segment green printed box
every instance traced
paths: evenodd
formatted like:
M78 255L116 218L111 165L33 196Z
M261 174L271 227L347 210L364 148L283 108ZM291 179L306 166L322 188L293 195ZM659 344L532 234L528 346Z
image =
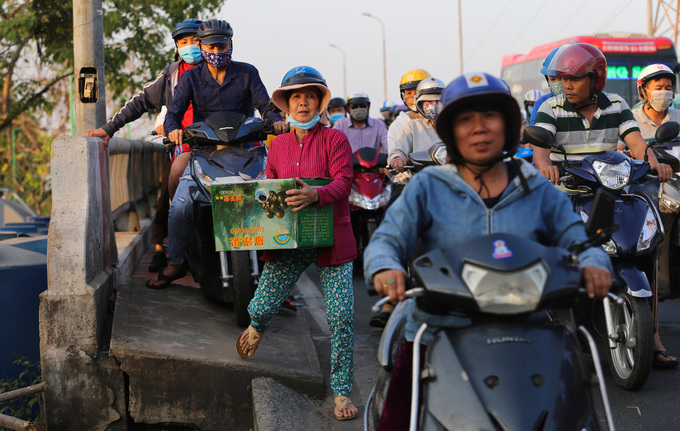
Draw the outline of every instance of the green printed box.
M307 207L297 213L285 204L286 191L301 186L293 179L243 180L238 177L230 177L227 182L215 183L211 187L212 208L216 251L251 250L291 249L303 247L333 246L333 204L321 208ZM318 187L328 184L332 180L325 178L302 178L309 186Z

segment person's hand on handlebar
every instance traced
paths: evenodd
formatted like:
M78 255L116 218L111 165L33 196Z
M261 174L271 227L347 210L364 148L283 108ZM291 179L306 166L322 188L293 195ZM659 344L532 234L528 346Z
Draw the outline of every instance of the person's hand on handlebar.
M392 303L395 304L400 301L406 299L405 293L406 291L406 279L407 275L403 272L398 270L387 269L389 270L384 270L377 273L373 276L373 281L374 287L377 293L382 296L389 296Z
M673 174L672 168L668 165L663 163L654 162L650 161L650 168L656 171L660 182L666 182L672 178Z
M288 127L287 126L286 122L282 121L277 121L272 124L272 126L276 135L286 133Z
M168 134L168 138L169 138L171 142L177 145L181 145L183 142L183 130L181 129L176 129L174 130Z
M394 169L399 172L401 172L402 171L404 166L406 166L407 162L407 160L403 157L399 156L394 158L389 161L389 165Z
M592 298L602 298L606 296L611 286L612 282L610 271L596 267L584 267L581 271L581 276L589 297Z

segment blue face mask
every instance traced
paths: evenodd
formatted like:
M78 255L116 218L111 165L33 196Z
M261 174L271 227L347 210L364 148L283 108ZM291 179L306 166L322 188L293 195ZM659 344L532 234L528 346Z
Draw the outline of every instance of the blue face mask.
M315 117L311 120L307 122L303 123L299 122L295 120L290 116L288 118L288 122L295 127L300 129L307 130L308 130L315 126L320 119L320 115L317 113Z
M184 61L189 64L195 64L199 63L202 59L201 50L195 45L191 44L178 49L178 53L180 57Z
M337 121L343 118L345 118L345 115L340 113L337 113L330 116L330 122L333 124Z
M206 50L201 50L203 56L208 64L212 66L217 68L221 68L225 66L230 59L232 52L232 48L230 48L225 52L215 53L211 53L204 51Z

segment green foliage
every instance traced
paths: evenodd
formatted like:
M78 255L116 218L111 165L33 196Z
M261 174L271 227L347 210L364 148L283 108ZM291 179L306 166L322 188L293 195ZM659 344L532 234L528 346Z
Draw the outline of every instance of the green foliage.
M54 137L65 133L66 119L53 117L68 115L64 110L67 78L73 75L73 1L55 0L4 0L0 8L0 187L16 188L27 203L40 213L48 213L50 205L49 166L49 147ZM204 18L216 12L222 4L222 0L166 0L162 2L150 0L103 0L104 49L107 100L121 100L121 104L146 82L154 78L172 60L173 46L168 46L169 35L176 24L188 18ZM15 186L12 166L16 166L19 185ZM16 144L16 152L11 151L11 142ZM12 164L12 154L16 154L16 161Z
M25 420L29 420L38 424L44 423L44 400L41 392L32 396L8 401L4 403L0 403L0 414L8 415L14 417ZM6 378L0 381L0 393L8 392L41 383L41 376L40 363L32 363L23 357L20 357L12 363L22 369L22 370L17 378ZM0 428L1 431L5 428Z

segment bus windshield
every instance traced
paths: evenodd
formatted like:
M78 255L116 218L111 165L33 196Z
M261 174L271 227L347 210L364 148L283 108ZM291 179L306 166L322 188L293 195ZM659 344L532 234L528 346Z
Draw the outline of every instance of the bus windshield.
M639 99L637 91L637 80L641 70L650 64L657 63L664 64L673 70L676 67L677 61L673 56L662 57L649 55L638 55L634 56L614 54L606 55L607 63L607 81L604 90L604 92L617 94L625 99L631 107L638 103Z
M569 43L589 43L599 48L603 53L607 61L607 81L603 91L607 93L615 93L622 97L632 107L639 102L637 91L637 79L642 69L651 64L661 63L666 65L677 73L680 68L677 61L675 49L671 40L665 37L650 37L632 34L626 35L601 34L596 36L578 36L534 47L528 54L507 55L503 59L501 76L508 84L514 97L523 106L524 95L530 90L539 89L545 92L549 90L544 76L539 73L546 55L554 49Z

